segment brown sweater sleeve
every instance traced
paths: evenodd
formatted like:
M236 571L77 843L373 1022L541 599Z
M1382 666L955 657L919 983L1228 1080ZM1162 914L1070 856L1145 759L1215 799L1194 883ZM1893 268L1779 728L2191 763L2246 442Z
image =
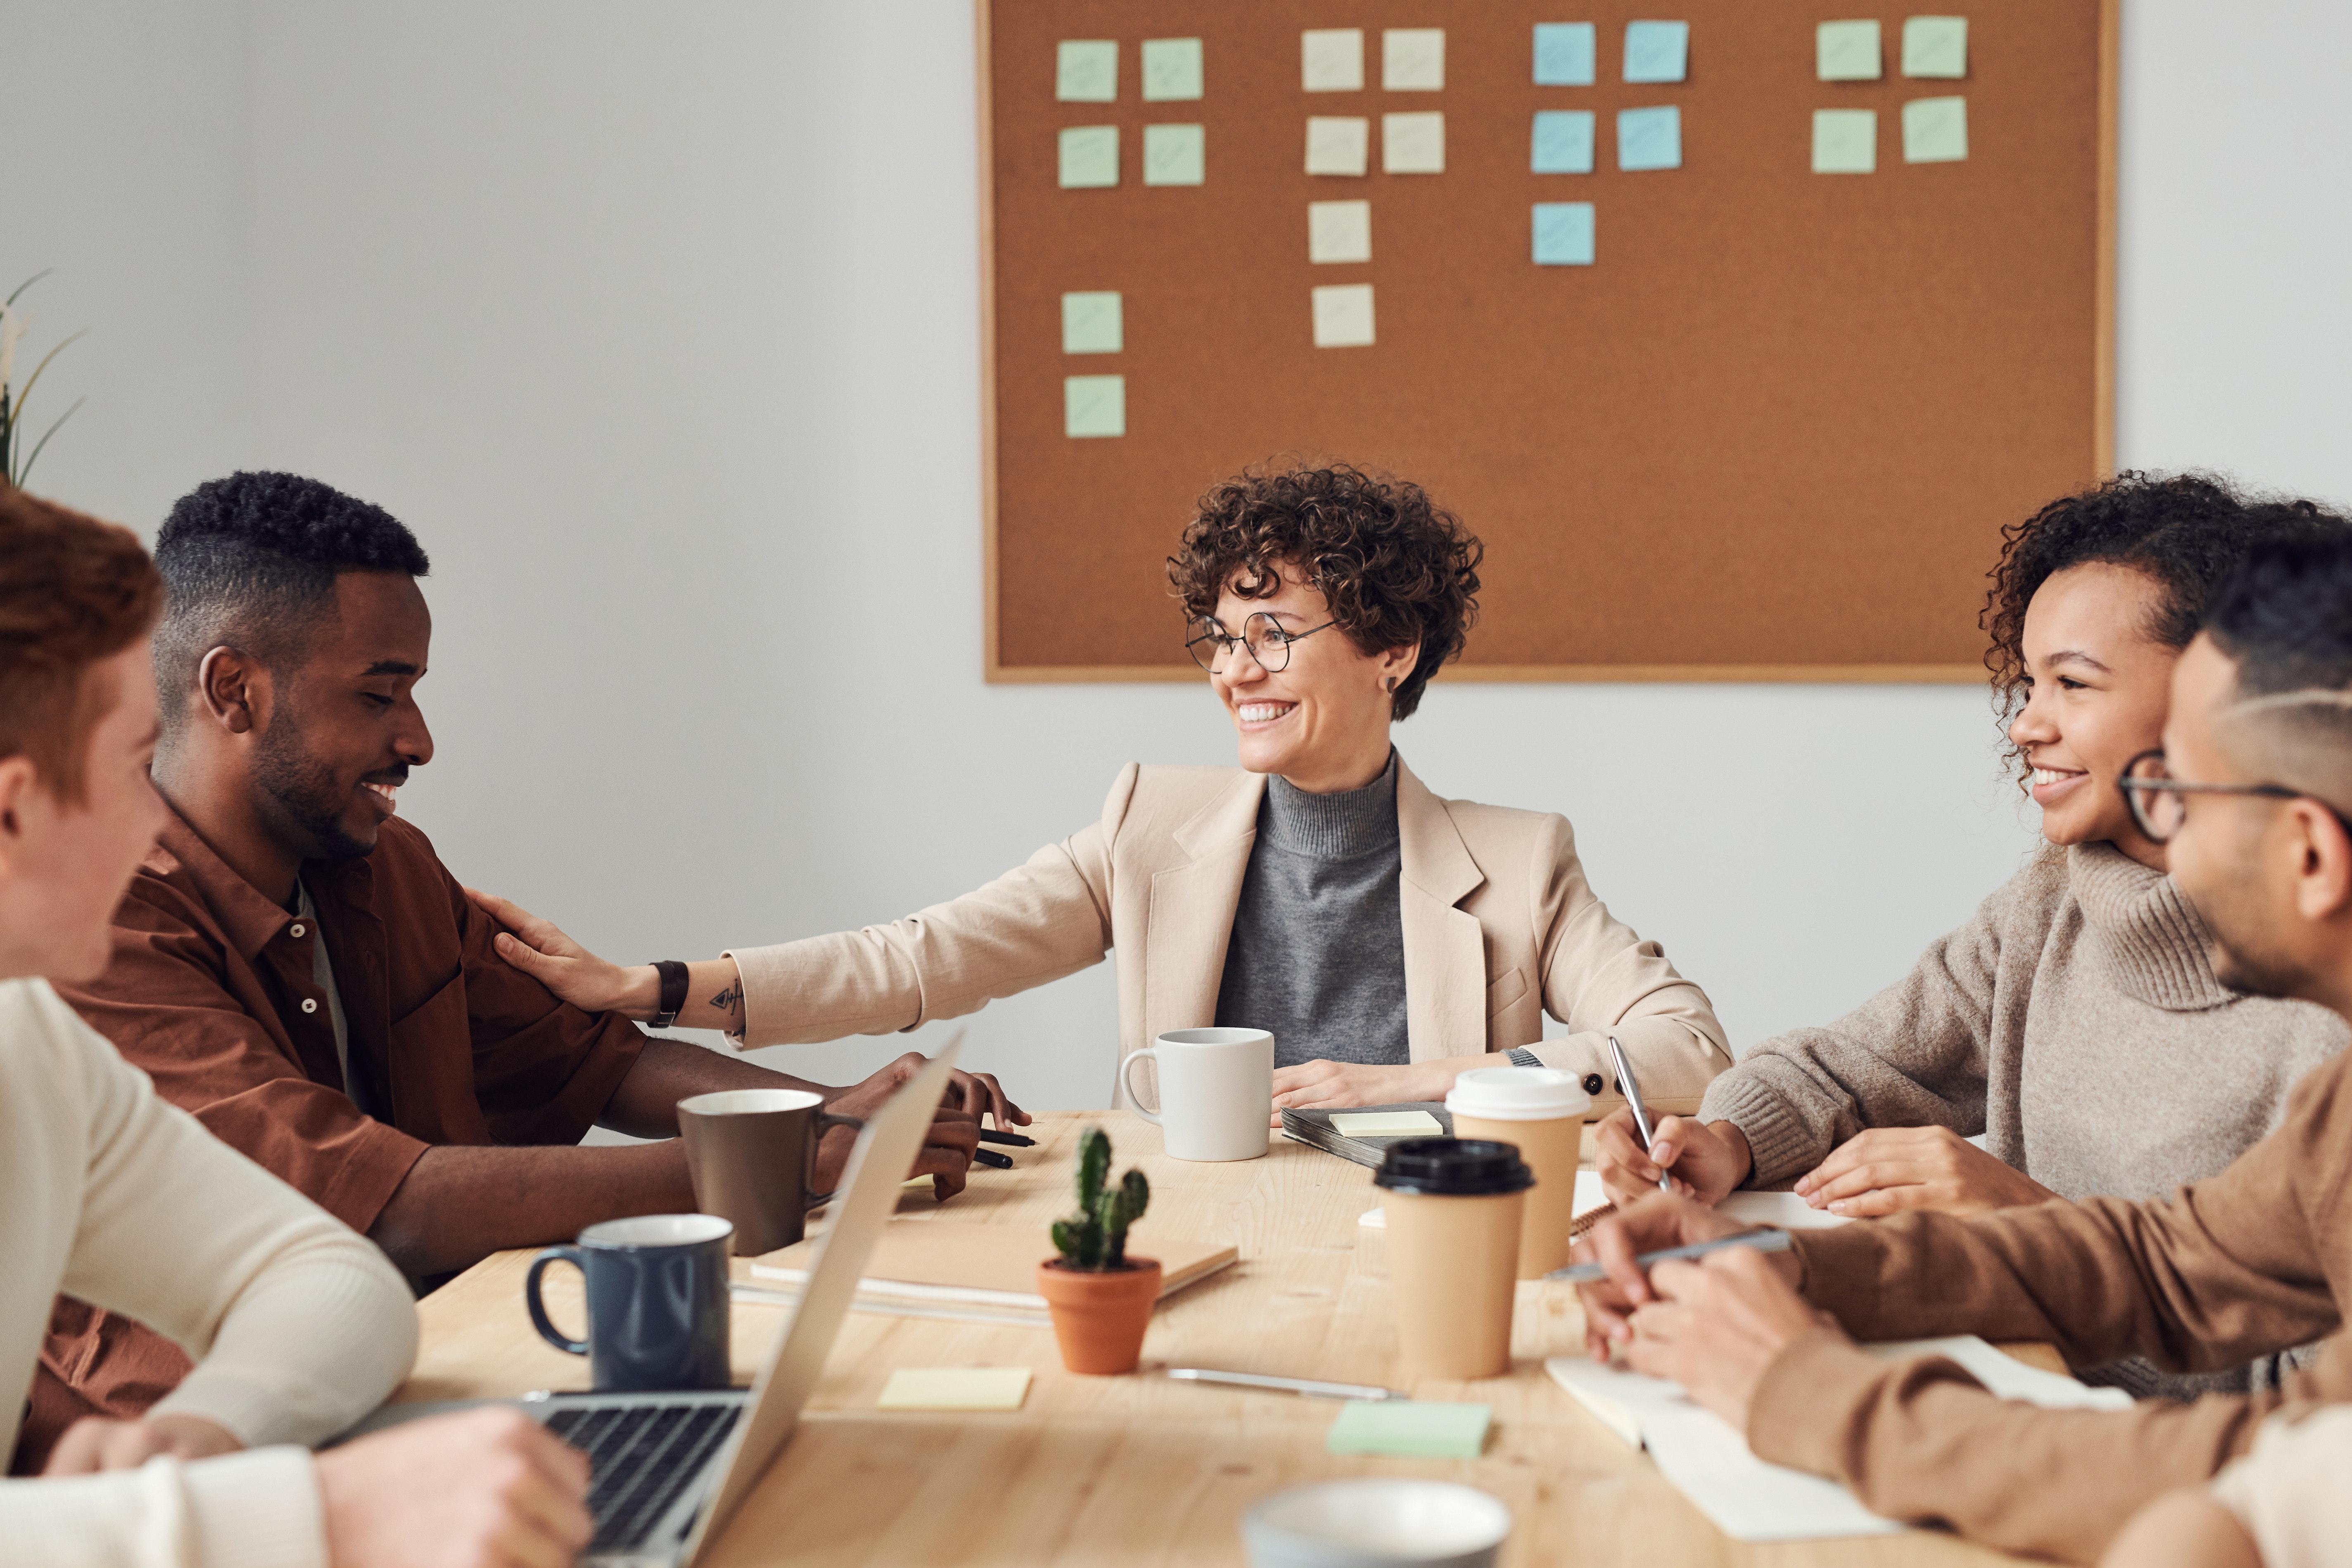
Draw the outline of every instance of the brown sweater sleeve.
M2332 1286L2352 1253L2342 1198L2352 1163L2345 1091L2349 1058L2319 1068L2296 1092L2285 1124L2217 1177L2159 1203L2057 1202L1967 1219L1926 1214L1797 1237L1807 1295L1860 1339L1894 1339L1961 1332L2055 1342L2072 1363L2089 1367L2137 1353L2175 1369L2217 1368L2332 1333L2341 1325ZM1792 1345L1769 1369L1750 1408L1749 1440L1759 1457L1844 1479L1873 1510L1909 1521L1938 1521L2000 1547L2089 1561L2138 1503L2168 1488L2205 1479L2246 1446L2280 1395L2210 1396L2191 1405L2150 1401L2126 1412L2049 1412L1995 1400L1949 1361L1882 1362L1824 1331ZM2352 1355L2339 1340L2288 1391L2292 1400L2352 1398Z

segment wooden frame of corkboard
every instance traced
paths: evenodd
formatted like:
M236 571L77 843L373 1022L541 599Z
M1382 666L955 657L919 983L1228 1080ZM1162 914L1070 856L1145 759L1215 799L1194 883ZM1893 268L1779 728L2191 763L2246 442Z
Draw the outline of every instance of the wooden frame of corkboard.
M1160 566L1202 490L1250 464L1334 457L1419 480L1487 542L1481 623L1449 680L1981 681L1979 606L2002 525L2113 470L2118 0L1980 0L1937 8L1969 18L1965 79L1906 79L1898 70L1903 9L1880 11L1885 74L1874 83L1813 79L1813 8L1774 0L1560 5L1546 0L978 0L986 677L992 682L1196 680ZM1643 87L1616 81L1624 21L1664 14L1692 24L1686 81ZM1879 164L1868 176L1810 172L1811 110L1875 109ZM1666 104L1682 109L1683 167L1667 172L1615 168L1613 110ZM1967 160L1911 165L1903 159L1901 103L1955 93L1969 100ZM1594 86L1533 86L1530 26L1591 19L1600 38ZM1594 265L1536 267L1529 258L1532 203L1589 200L1597 214ZM1307 94L1298 81L1302 28L1364 28L1365 90ZM1596 114L1594 174L1529 174L1530 114L1546 108ZM1302 173L1307 115L1362 115L1372 122L1371 173L1357 180ZM1309 289L1373 282L1378 342L1365 349L1310 345ZM1383 175L1379 116L1433 109L1446 114L1446 173ZM1316 266L1306 254L1308 201L1370 200L1373 261ZM1140 41L1202 37L1207 89L1199 102L1140 101ZM1140 128L1163 121L1205 126L1207 179L1189 188L1141 184ZM1445 27L1444 89L1382 91L1381 28ZM1064 375L1125 375L1128 435L1074 440L1062 431ZM1058 295L1101 289L1124 296L1123 353L1063 355ZM1057 128L1118 124L1122 181L1116 189L1058 189ZM1056 102L1055 42L1110 37L1120 45L1117 101Z

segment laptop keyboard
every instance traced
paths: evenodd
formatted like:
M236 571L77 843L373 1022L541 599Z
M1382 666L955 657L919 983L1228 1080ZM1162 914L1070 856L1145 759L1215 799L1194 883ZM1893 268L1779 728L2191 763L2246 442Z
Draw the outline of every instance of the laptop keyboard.
M728 1435L743 1407L738 1403L560 1409L545 1424L555 1436L587 1455L593 1473L587 1504L597 1524L588 1553L625 1551L637 1547Z

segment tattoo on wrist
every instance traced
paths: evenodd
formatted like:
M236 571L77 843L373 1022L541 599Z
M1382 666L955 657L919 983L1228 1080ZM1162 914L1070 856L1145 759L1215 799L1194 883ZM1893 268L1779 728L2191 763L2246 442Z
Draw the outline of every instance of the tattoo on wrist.
M709 1005L731 1016L740 1016L742 1000L742 990L739 984L728 986L709 999Z

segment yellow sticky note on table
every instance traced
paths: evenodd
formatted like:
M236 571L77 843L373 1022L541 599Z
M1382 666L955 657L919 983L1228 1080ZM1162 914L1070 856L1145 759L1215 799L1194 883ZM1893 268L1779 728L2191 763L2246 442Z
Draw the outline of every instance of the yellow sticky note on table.
M1021 1408L1033 1376L1029 1367L1008 1368L901 1368L893 1373L877 1401L877 1409L887 1410L1010 1411Z
M1902 121L1906 162L1911 163L1965 161L1968 154L1966 99L1958 96L1912 100L1903 106Z
M1331 1118L1334 1128L1343 1136L1444 1136L1444 1129L1435 1117L1425 1111L1381 1112L1334 1113Z
M1906 78L1962 79L1967 74L1967 17L1941 16L1916 16L1907 18L1903 28L1901 70Z
M1880 79L1883 74L1880 25L1876 20L1820 22L1816 30L1816 79L1827 81Z

